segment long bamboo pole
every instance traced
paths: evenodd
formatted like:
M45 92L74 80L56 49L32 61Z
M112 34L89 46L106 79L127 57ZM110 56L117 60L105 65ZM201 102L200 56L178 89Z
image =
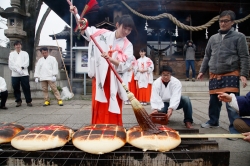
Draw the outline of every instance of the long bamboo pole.
M183 138L245 138L245 136L241 134L180 134L180 137Z
M54 35L54 31L53 33L55 38L57 45L60 55L61 59L63 63L64 68L66 73L66 75L70 89L70 92L73 94L71 85L69 79L68 75L64 61L62 55L61 50L60 50L58 42L55 34Z

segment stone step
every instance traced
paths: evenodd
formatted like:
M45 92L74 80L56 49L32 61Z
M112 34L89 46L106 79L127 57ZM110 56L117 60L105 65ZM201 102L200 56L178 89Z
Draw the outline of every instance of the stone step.
M182 95L183 95L196 98L205 97L209 97L208 84L210 83L207 81L197 81L193 82L191 81L187 81L181 80L182 86ZM43 95L41 85L40 83L35 83L34 80L31 80L30 83L31 90L31 94L32 98L43 98ZM79 79L75 80L74 79L73 88L73 93L76 95L82 95L83 93L83 80ZM66 86L69 88L67 80L58 80L57 82L57 86L61 87L61 88ZM89 79L87 82L86 89L86 93L87 95L91 95L92 87L91 82ZM245 87L247 88L242 88L242 83L240 86L240 95L244 95L250 91L250 86ZM50 91L50 96L53 100L54 96ZM8 96L13 97L12 91L9 91L10 95ZM248 85L250 85L250 81L249 80Z
M182 86L182 95L185 95L191 97L209 97L209 88L208 90L209 82L207 81L197 81L193 82L181 80ZM250 91L250 86L248 86L244 88L242 87L242 83L240 83L240 95L244 95ZM250 81L248 81L248 85L250 85Z

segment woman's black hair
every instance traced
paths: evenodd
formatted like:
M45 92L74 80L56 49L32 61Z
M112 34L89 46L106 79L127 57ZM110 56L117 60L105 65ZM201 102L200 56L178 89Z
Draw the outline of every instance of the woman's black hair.
M145 48L141 48L140 51L141 52L146 52L146 49Z
M122 15L117 22L119 25L123 25L124 28L128 27L133 29L136 30L134 22L131 16L129 15Z
M162 66L160 70L160 74L161 76L162 72L165 72L163 71L168 72L172 73L172 68L169 66L164 65L165 66Z

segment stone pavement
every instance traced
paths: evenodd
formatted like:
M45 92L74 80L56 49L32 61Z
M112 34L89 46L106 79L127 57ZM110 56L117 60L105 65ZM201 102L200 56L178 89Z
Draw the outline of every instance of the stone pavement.
M0 122L14 122L22 125L26 127L31 126L38 125L42 125L52 123L63 124L68 126L74 129L77 129L83 126L90 124L91 118L91 96L75 96L73 100L64 101L64 106L58 106L56 100L51 100L51 105L47 107L43 107L43 100L39 99L33 100L33 107L27 107L25 102L21 107L15 107L16 103L15 103L13 98L8 99L6 106L10 109L6 110L0 110ZM229 123L224 103L221 113L220 122L221 127L212 129L204 129L200 127L200 124L207 121L208 119L207 111L208 107L208 97L191 97L192 107L193 105L193 110L194 128L198 128L200 131L200 133L219 133L224 134L228 133L228 123ZM245 166L250 165L250 143L244 141L240 139L236 141L231 141L224 138L209 138L215 140L219 143L219 150L230 150L230 166ZM124 127L128 128L137 124L132 108L129 104L124 106L123 117ZM183 118L183 114L182 110L176 110L170 118L169 127L176 128L184 128ZM149 114L151 112L150 105L149 105L144 107Z

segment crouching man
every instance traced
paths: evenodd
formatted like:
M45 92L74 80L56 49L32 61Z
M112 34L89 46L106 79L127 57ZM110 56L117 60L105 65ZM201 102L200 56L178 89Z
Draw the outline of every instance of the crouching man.
M5 104L6 104L7 98L8 98L8 94L6 82L4 78L0 76L0 92L1 100L0 109L8 109Z
M48 49L47 47L43 47L39 49L42 54L44 56L40 58L37 63L35 69L34 78L35 76L35 82L38 83L39 81L40 80L44 96L44 105L42 106L46 106L50 105L50 102L48 90L48 84L52 90L54 95L58 102L59 107L60 106L63 106L63 103L61 99L60 94L57 88L56 83L56 76L58 73L58 64L56 58L48 54Z
M157 112L166 113L168 119L170 118L173 112L173 111L178 110L182 108L184 113L184 121L186 128L192 128L193 119L192 118L192 107L191 102L188 96L181 96L182 89L182 85L180 81L176 78L172 76L172 68L168 66L162 66L160 73L161 76L153 82L153 84L150 102L151 102L151 107L153 111L152 114Z

